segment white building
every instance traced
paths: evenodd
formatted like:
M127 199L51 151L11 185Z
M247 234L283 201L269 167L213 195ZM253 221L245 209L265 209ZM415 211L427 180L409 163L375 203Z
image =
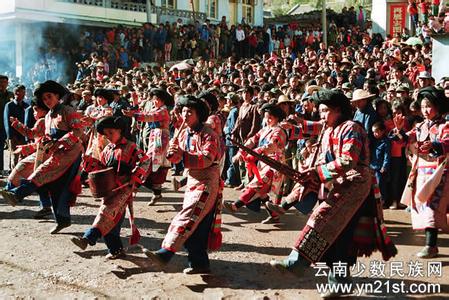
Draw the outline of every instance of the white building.
M103 26L132 25L139 26L148 21L152 23L167 22L173 22L180 18L186 23L196 20L203 21L208 18L212 23L218 23L224 15L229 25L240 23L244 17L247 24L263 26L263 0L144 0L129 2L122 0L0 0L0 73L10 72L21 78L27 59L27 54L41 37L35 35L36 30L32 30L47 23L64 23L93 26Z

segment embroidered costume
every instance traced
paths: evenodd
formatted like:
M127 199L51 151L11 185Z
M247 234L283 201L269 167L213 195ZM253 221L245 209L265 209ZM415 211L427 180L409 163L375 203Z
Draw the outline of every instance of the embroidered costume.
M101 153L100 162L92 157L84 157L84 169L89 172L110 167L114 169L116 175L115 179L117 188L111 196L103 198L101 206L92 226L85 233L83 238L87 240L90 245L95 245L97 240L103 236L110 254L116 255L123 250L123 246L120 240L120 232L125 213L126 206L129 208L130 220L131 225L133 228L133 210L132 212L133 189L130 183L135 183L139 185L145 181L150 163L149 159L142 150L138 149L136 144L124 138L123 138L116 144L109 143ZM134 228L131 244L138 243L138 232Z

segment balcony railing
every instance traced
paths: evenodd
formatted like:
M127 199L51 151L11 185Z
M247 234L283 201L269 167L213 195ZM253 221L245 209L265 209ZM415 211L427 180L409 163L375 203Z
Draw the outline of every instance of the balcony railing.
M163 7L152 7L152 13L159 15L171 16L183 18L188 19L205 20L208 18L207 17L206 13L200 12L196 12L185 10L172 9Z
M139 3L129 2L117 0L57 0L60 2L72 3L76 4L87 5L116 9L123 10L139 12L146 12L146 3ZM177 17L189 19L206 20L207 16L204 12L194 12L186 10L170 9L172 8L160 7L152 6L151 9L153 14Z

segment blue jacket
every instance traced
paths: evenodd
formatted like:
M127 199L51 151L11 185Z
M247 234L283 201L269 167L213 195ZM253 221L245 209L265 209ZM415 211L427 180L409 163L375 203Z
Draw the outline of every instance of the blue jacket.
M233 144L226 138L231 137L232 130L234 129L235 125L238 115L238 107L234 106L235 107L232 107L226 120L226 123L224 128L224 132L226 140L226 146L233 146Z
M29 106L29 107L25 109L24 120L24 125L28 127L29 128L33 128L36 122L33 112L32 106ZM27 138L24 139L28 140Z
M384 139L379 140L375 140L373 144L373 147L371 147L371 159L370 166L373 170L378 171L380 171L383 167L383 169L388 170L390 166L391 154L391 141L386 137L382 138Z
M363 127L368 134L369 139L370 143L373 143L375 139L374 139L372 131L372 128L373 124L377 122L378 120L377 112L376 112L371 104L372 103L368 103L364 109L362 110L357 109L353 118L353 121L359 122Z
M14 117L18 119L21 123L25 123L24 122L25 109L29 106L27 103L23 102L19 105L16 101L17 100L13 100L8 102L5 106L4 113L4 125L7 139L11 139L13 137L23 137L22 135L13 128L10 125L9 117Z

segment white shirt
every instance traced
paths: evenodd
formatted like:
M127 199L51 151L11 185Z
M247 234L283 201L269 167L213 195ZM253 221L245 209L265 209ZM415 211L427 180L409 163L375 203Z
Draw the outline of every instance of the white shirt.
M236 38L238 42L240 42L244 40L245 39L245 35L244 30L240 29L242 30L238 30L237 28L236 33Z

